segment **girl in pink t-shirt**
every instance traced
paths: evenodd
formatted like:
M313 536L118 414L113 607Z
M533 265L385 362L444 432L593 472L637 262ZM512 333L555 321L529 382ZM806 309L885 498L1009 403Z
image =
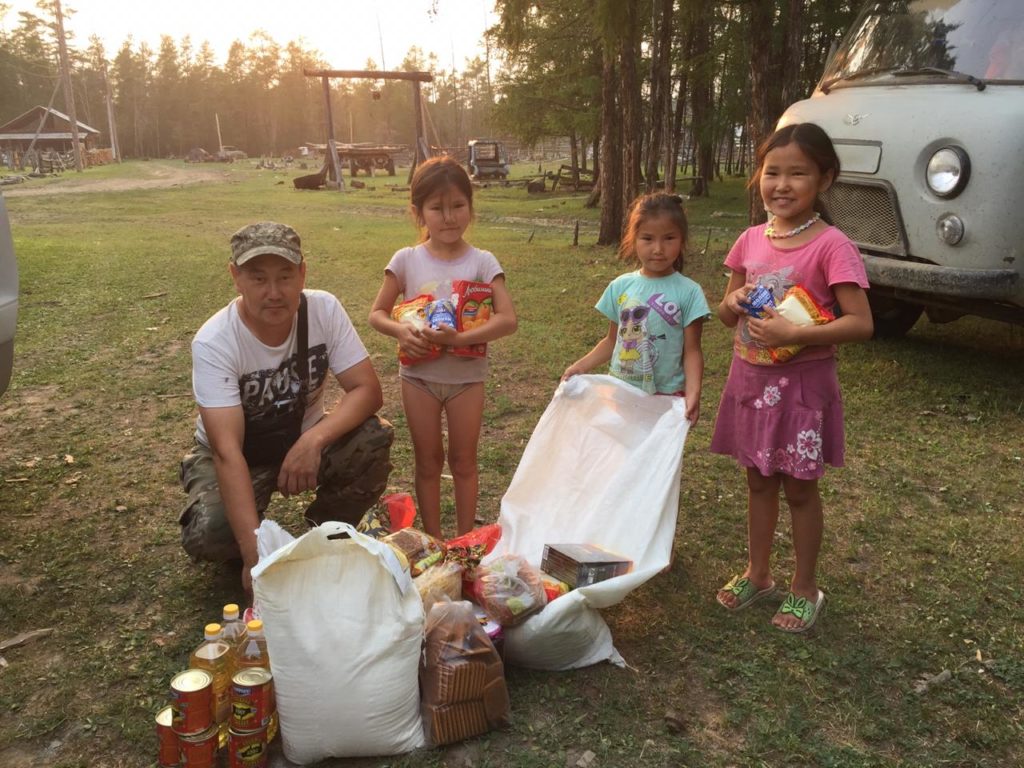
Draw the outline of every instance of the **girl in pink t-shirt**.
M726 326L735 328L734 356L722 398L710 449L734 457L745 470L748 490L748 565L742 574L735 576L717 592L717 602L730 611L738 611L775 592L770 561L781 487L790 509L796 565L787 596L773 618L773 625L786 632L804 632L814 624L826 598L816 582L816 568L823 530L822 502L817 484L826 464L843 466L843 415L834 354L836 344L869 339L874 331L866 293L868 282L859 252L850 240L828 222L819 195L829 188L840 171L839 159L827 134L815 123L792 124L776 131L759 147L754 178L770 217L768 224L749 228L739 238L724 263L732 272L717 315ZM790 291L801 294L808 315L820 324L799 324L785 318L770 304L780 302ZM769 303L762 307L761 300L770 295Z

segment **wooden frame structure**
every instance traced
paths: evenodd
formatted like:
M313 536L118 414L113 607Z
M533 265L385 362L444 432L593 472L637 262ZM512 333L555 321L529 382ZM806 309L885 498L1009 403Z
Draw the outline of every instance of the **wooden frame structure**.
M329 174L338 184L339 190L343 188L342 173L335 148L334 125L330 99L330 78L384 80L403 80L412 82L416 134L414 145L414 158L409 174L410 181L417 165L427 159L430 154L424 127L420 83L434 81L430 72L415 71L409 72L362 70L321 70L303 69L304 76L321 78L325 103L325 113L328 155L327 161Z

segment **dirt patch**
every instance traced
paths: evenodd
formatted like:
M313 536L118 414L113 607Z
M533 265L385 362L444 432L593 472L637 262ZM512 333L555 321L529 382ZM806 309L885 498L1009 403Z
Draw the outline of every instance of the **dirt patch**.
M66 173L56 180L30 180L18 185L4 185L4 195L8 197L127 191L145 189L158 189L219 181L224 179L226 172L223 168L200 165L174 165L154 163L142 166L144 174L131 178L91 178L88 174Z

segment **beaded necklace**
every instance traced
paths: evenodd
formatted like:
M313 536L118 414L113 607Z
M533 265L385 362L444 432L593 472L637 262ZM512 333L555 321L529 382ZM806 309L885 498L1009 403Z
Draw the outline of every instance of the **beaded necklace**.
M794 237L814 225L821 217L820 212L816 212L809 220L802 224L785 233L777 233L774 227L776 218L774 215L765 230L765 235L771 239L782 239Z

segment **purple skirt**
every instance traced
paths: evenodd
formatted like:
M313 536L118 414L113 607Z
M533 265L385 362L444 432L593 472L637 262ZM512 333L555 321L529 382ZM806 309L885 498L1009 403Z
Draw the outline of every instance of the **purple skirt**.
M814 359L779 365L754 365L734 356L719 408L711 445L711 452L732 456L743 466L754 468L767 477L780 472L805 481L823 477L826 463L836 467L843 466L844 456L843 410L834 357Z

